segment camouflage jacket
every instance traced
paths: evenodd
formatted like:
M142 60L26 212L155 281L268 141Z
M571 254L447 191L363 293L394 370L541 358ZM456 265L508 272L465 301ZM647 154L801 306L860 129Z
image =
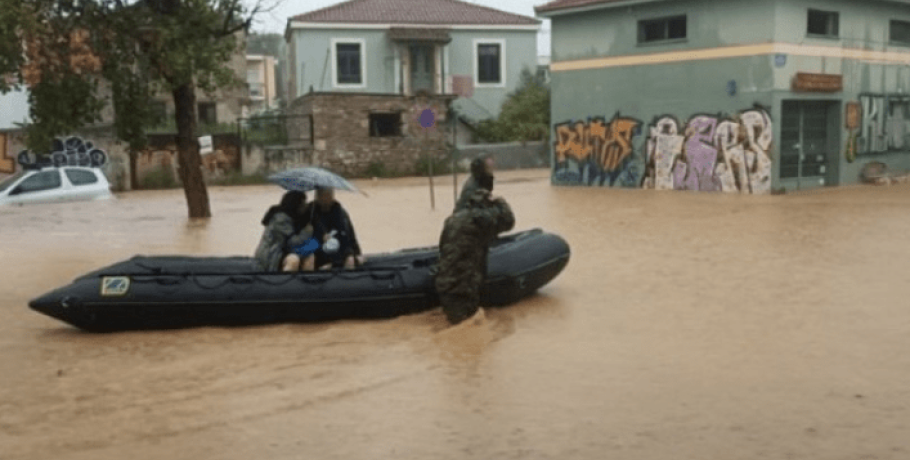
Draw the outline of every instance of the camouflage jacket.
M494 201L488 200L489 191L478 189L467 197L465 208L456 211L446 219L440 239L439 248L440 253L435 284L439 293L472 295L479 292L486 275L487 257L490 243L501 233L512 229L516 221L509 205L501 197Z
M461 210L466 208L471 197L477 190L481 189L477 181L472 174L464 183L458 200L455 207L455 211Z
M292 218L283 212L278 212L271 218L262 235L261 240L255 252L255 269L262 271L279 271L285 256L312 236L310 232L303 230L296 234Z

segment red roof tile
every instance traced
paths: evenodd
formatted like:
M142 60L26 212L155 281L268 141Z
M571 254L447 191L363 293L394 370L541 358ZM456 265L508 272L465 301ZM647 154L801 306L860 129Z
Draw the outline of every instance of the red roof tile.
M538 25L542 22L535 18L514 14L488 7L455 0L352 0L292 17L293 21L327 23L421 24L447 25Z
M540 6L535 7L535 13L540 13L560 10L578 7L620 2L626 0L554 0Z

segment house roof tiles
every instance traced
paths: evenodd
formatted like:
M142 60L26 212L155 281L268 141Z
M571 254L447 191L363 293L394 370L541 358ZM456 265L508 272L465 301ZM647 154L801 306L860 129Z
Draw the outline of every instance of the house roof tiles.
M457 0L350 0L332 6L291 17L290 20L300 22L335 23L456 25L538 25L542 22L535 18L511 13L480 5L473 4Z

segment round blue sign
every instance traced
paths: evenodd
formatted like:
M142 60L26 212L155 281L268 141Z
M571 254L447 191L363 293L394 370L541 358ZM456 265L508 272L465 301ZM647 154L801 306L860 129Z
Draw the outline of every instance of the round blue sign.
M775 57L775 65L778 67L782 67L786 64L787 56L784 54L777 54Z
M422 112L419 118L420 125L425 128L429 128L433 126L435 121L435 115L431 109L426 109L422 111Z

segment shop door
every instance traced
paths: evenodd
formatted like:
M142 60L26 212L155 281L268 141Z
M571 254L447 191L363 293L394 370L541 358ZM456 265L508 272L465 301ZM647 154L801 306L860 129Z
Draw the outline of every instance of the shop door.
M836 112L837 101L784 101L782 107L780 175L782 185L795 183L797 189L810 188L827 185L835 185L837 181L835 163L838 159L836 146L838 142L832 138L838 124L832 124L831 114Z

